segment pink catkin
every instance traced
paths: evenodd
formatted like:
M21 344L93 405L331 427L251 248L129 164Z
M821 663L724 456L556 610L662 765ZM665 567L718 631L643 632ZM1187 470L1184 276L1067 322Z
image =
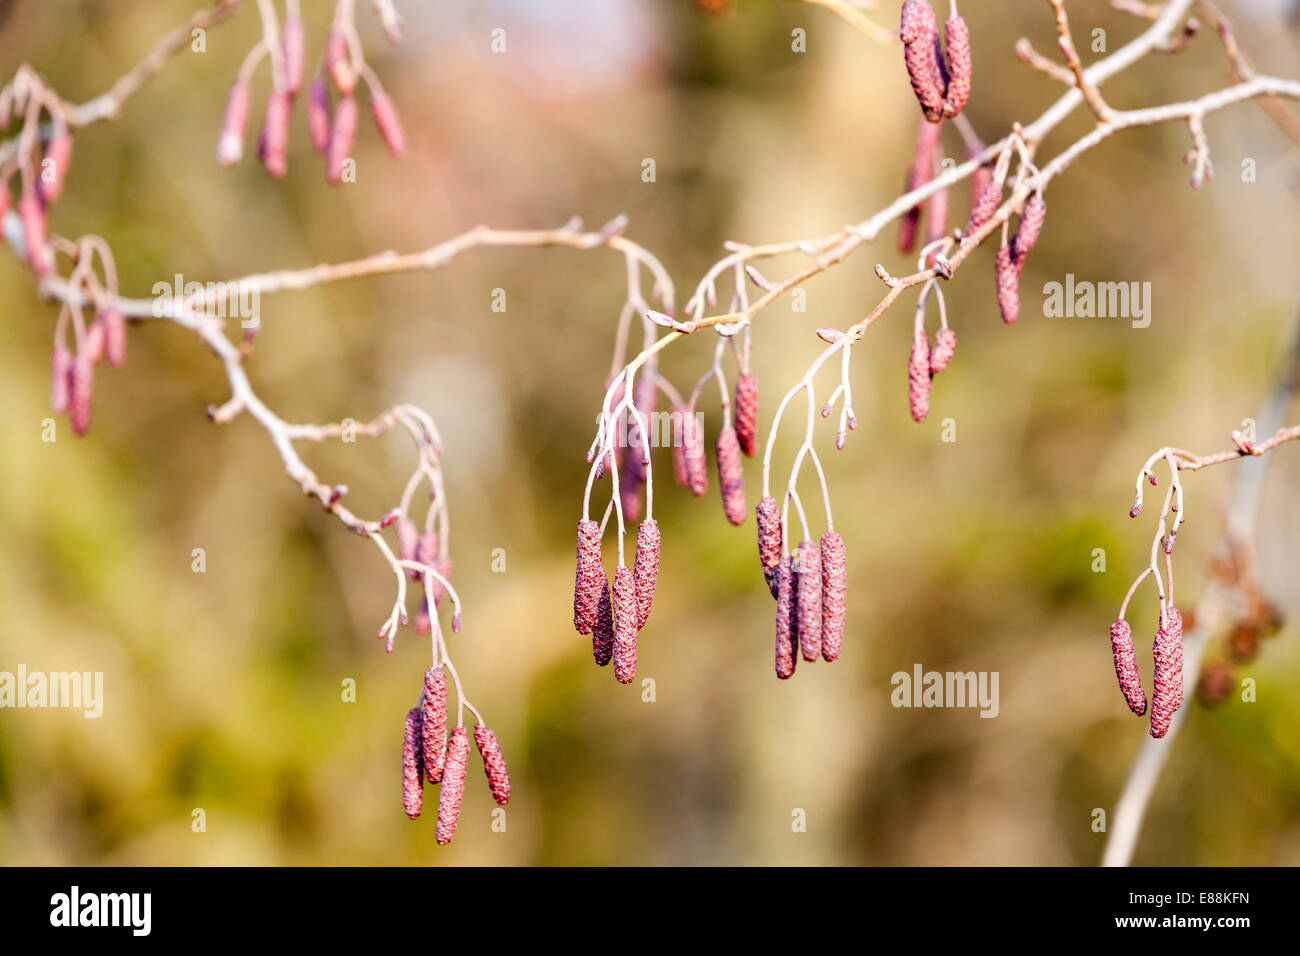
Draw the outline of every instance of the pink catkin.
M1041 233L1045 215L1045 202L1040 195L1034 194L1025 203L1017 231L1011 242L1011 256L1018 275L1022 272L1027 255L1036 243Z
M682 435L683 457L688 479L687 485L695 497L702 497L707 491L708 482L707 473L707 461L702 430L694 413L690 412L682 420Z
M1005 244L999 247L995 262L995 271L997 299L1003 321L1007 324L1014 324L1019 316L1018 272L1012 258L1010 246Z
M53 260L47 243L47 220L44 207L33 187L25 187L17 202L16 211L19 218L29 265L37 277L45 277L53 273Z
M601 589L607 585L601 565L601 558L598 523L587 518L579 521L577 537L576 568L574 596L574 625L579 634L591 634L597 621Z
M127 331L125 318L115 304L108 303L100 312L99 319L103 326L105 356L111 367L117 368L122 366L125 361L127 342Z
M394 530L398 546L398 556L400 560L415 560L419 537L419 533L415 523L403 515L397 522ZM405 572L409 579L414 580L418 578L419 572L409 567Z
M453 561L449 555L441 555L433 561L433 570L443 578L450 582L453 571ZM435 578L430 587L434 596L435 609L440 606L447 595L447 588Z
M328 147L331 128L330 105L327 85L323 77L317 77L310 84L306 107L310 136L314 149L318 152L324 152Z
M974 234L992 218L1002 201L1003 185L996 180L992 170L987 167L979 167L972 178L974 196L971 215L966 230L967 235Z
M218 161L224 166L234 166L242 157L251 101L251 87L248 81L240 80L231 86L226 105L217 150Z
M266 171L276 178L281 178L287 174L287 161L290 114L293 100L287 91L274 91L269 95L264 116L261 140L261 158Z
M416 707L409 710L405 719L402 759L402 795L404 811L411 820L418 819L422 810L423 795L422 784L422 762L420 745L421 737L421 709Z
M373 120L387 148L394 157L403 157L406 152L406 142L404 129L395 105L389 96L383 93L376 92L371 95L370 103Z
M352 67L350 54L346 38L341 30L333 27L328 36L324 53L324 65L340 94L349 98L356 86L356 73Z
M94 379L94 361L83 349L74 357L70 376L69 418L74 434L83 435L90 429L92 411Z
M735 391L735 427L741 450L747 456L753 457L757 447L756 437L758 404L758 385L756 379L748 370L738 376Z
M938 48L937 23L934 10L926 0L904 0L901 11L900 37L904 45L904 59L912 89L928 121L936 124L944 114L945 85Z
M467 767L469 746L466 730L462 725L452 730L448 745L440 794L436 830L436 840L439 845L449 843L454 836L462 805Z
M719 433L716 444L716 452L720 487L726 516L729 522L738 526L744 523L746 510L739 442L734 428L726 428Z
M923 330L919 330L914 335L911 347L908 368L908 389L909 409L914 420L919 423L925 421L929 410L929 393L931 381L930 362L930 352L928 340Z
M760 561L764 577L774 598L777 594L777 569L781 559L781 546L782 536L781 521L777 503L774 497L765 494L756 507L756 520Z
M284 22L282 46L286 85L285 90L290 97L296 97L301 89L304 73L305 51L305 38L303 21L296 17L287 17Z
M930 371L932 376L939 374L947 368L955 353L956 337L955 332L950 328L940 328L935 335L935 344L930 354Z
M909 192L925 184L932 178L935 157L940 141L940 127L934 123L922 122L914 149L913 162L905 182L905 188ZM900 251L909 252L914 248L924 203L918 203L906 212L900 221L899 244Z
M810 540L806 539L799 543L798 553L797 624L799 645L805 661L814 661L821 655L823 618L822 613L822 575L820 553L817 545Z
M350 157L355 137L358 115L357 101L349 94L341 99L335 112L333 123L327 148L327 181L332 184L340 184L343 179L345 163Z
M1127 621L1120 619L1112 624L1110 632L1114 664L1120 688L1132 712L1139 716L1146 714L1147 702L1136 662L1133 637L1131 628Z
M820 544L821 553L822 633L821 654L828 663L837 659L841 651L846 613L846 566L844 541L839 533L829 531L823 534Z
M52 411L56 413L62 413L68 410L70 397L70 376L73 360L72 352L61 343L56 343L53 349L51 361L51 383L50 402Z
M613 656L615 640L615 628L609 583L603 571L600 572L600 589L597 608L596 622L592 629L593 654L596 664L602 667L609 664Z
M625 566L620 566L616 572L612 593L612 607L614 623L614 638L613 655L615 675L619 683L628 684L635 678L637 645L635 583L633 572Z
M476 723L473 732L476 745L483 760L485 773L493 799L499 805L505 805L510 797L511 789L507 767L495 733L489 727Z
M796 648L797 630L794 618L796 607L794 588L793 556L785 556L779 562L776 579L775 671L778 678L787 679L793 675L796 667L798 654Z
M677 484L684 487L689 487L690 481L689 466L686 457L685 426L685 420L690 414L684 406L675 406L672 411L672 419L679 424L679 429L673 442L672 454L674 477Z
M945 21L945 44L949 77L943 107L943 114L948 117L955 117L967 102L971 89L973 68L969 32L966 22L960 15L951 15Z
M440 540L436 530L430 529L420 533L417 539L414 552L414 558L417 562L433 567L438 557ZM421 573L417 571L414 576L417 579L421 577Z
M447 723L447 681L442 666L435 666L426 671L424 677L424 692L422 696L422 747L424 774L432 784L441 781L444 769Z
M421 606L414 619L413 627L417 635L426 635L430 633L432 628L432 622L427 598L421 600Z
M1150 735L1154 738L1163 738L1168 731L1174 714L1181 706L1183 691L1183 672L1182 620L1180 613L1176 608L1171 607L1166 610L1153 645L1154 674L1150 721Z
M639 524L634 564L635 603L636 627L638 631L644 627L652 606L658 575L661 534L657 522L652 519L648 519Z
M66 177L72 153L73 140L65 125L60 124L55 126L53 133L46 147L39 177L39 190L41 197L46 204L53 203L61 194L66 183Z

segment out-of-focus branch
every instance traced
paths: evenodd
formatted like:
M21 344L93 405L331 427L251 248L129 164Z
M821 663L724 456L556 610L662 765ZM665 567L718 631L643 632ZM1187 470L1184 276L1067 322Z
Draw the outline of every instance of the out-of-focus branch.
M881 26L866 16L855 6L843 0L803 0L805 2L824 7L834 12L856 29L863 33L876 42L888 44L896 41L894 34L889 30Z

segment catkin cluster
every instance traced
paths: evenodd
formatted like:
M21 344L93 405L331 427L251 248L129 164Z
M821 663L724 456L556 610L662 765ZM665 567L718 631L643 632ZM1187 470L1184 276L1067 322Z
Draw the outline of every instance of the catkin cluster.
M584 518L578 526L574 603L574 625L579 634L591 634L594 660L602 667L613 661L616 679L625 685L635 678L638 634L648 619L653 601L658 575L661 533L656 520L648 518L639 525L633 568L619 564L611 587L602 563L599 526L593 521Z
M966 104L970 94L973 69L969 33L965 20L954 11L945 21L944 39L946 50L940 48L935 11L927 0L906 0L901 7L900 37L904 46L904 59L911 85L927 121L937 124L942 118L956 116Z
M1153 690L1150 701L1150 735L1154 738L1163 738L1170 728L1174 714L1181 707L1183 696L1183 621L1179 611L1171 606L1163 610L1153 646ZM1137 666L1132 630L1127 621L1121 618L1111 625L1111 642L1115 670L1120 688L1130 709L1136 715L1141 716L1147 711L1147 700Z

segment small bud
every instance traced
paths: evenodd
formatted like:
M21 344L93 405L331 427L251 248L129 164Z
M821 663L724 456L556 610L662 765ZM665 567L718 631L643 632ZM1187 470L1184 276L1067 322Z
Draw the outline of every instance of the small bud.
M370 100L372 115L377 128L391 155L401 158L406 152L406 143L404 130L397 110L392 100L386 94L379 92L372 92Z
M404 811L411 820L418 819L422 810L422 764L420 748L421 730L421 710L417 707L409 710L405 719L402 759L402 795Z
M827 531L821 538L822 639L821 652L824 659L829 662L837 659L841 650L846 613L846 596L847 584L844 540L839 533Z
M441 785L436 829L435 833L437 843L442 845L450 842L454 836L462 805L468 758L468 738L464 726L458 726L452 730L448 745Z
M345 162L349 159L354 144L358 115L356 100L350 96L345 96L340 101L336 110L327 149L327 181L331 184L338 184L342 182Z
M486 778L494 800L499 805L504 805L508 802L511 790L508 772L498 741L494 732L484 725L476 723L474 727L474 737L477 748L483 760Z
M251 87L248 81L238 80L230 89L225 110L217 151L218 160L224 166L232 166L238 162L243 154L244 142L251 101Z
M746 511L739 442L734 428L726 428L719 433L716 444L716 451L720 487L726 516L731 523L738 526L744 523Z
M738 376L735 391L735 428L740 447L746 456L753 456L757 446L756 436L758 401L758 386L755 378L748 370Z
M1136 663L1133 638L1131 628L1127 621L1120 619L1113 623L1110 630L1114 664L1120 688L1132 712L1140 717L1146 712L1147 702Z
M421 744L425 777L432 783L437 783L442 779L446 752L447 710L447 682L445 673L440 665L426 670L424 677L424 691L422 697Z
M625 566L619 566L616 572L612 595L612 606L615 631L613 653L615 676L619 683L626 684L631 682L635 676L637 647L635 586L633 572Z
M661 535L657 522L652 519L648 519L639 524L633 572L635 585L636 627L638 631L643 628L648 617L654 597L658 572Z

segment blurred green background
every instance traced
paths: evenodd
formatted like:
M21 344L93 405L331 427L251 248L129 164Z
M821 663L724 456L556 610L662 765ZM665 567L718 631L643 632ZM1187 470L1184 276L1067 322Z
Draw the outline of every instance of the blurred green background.
M1004 328L993 297L992 248L981 249L945 289L960 345L919 427L905 409L911 297L873 329L852 360L859 429L836 455L831 420L818 431L851 575L843 658L772 677L772 605L757 569L752 529L727 526L715 490L699 502L664 480L655 499L664 537L658 601L641 643L638 677L655 679L656 702L616 683L570 626L573 535L624 282L617 253L543 249L472 251L444 270L267 297L249 375L268 404L291 421L363 420L400 400L425 406L441 424L465 628L450 644L468 691L502 739L515 791L499 834L476 754L456 842L436 847L431 813L411 824L398 802L402 718L418 693L428 645L407 630L390 657L373 637L393 601L393 578L373 550L301 498L253 420L211 426L203 409L229 395L219 363L185 331L166 325L133 326L126 368L100 373L91 435L40 441L54 309L38 301L30 275L6 250L0 261L0 669L103 671L103 718L66 710L0 710L0 862L47 864L1093 864L1102 852L1091 811L1112 806L1147 725L1129 715L1115 684L1106 631L1145 556L1154 518L1127 519L1135 470L1161 444L1218 451L1269 390L1297 307L1297 151L1252 103L1207 120L1218 178L1196 193L1187 186L1187 129L1174 125L1116 136L1051 185L1045 232L1024 273L1022 321ZM226 171L213 158L226 88L259 31L254 4L208 34L206 54L184 52L113 121L83 130L51 228L66 236L101 232L117 253L124 292L142 296L177 273L201 281L431 245L478 223L530 229L630 215L629 236L661 254L684 299L728 239L764 242L825 235L888 204L903 182L918 119L896 46L879 47L824 9L793 2L744 2L723 18L700 17L687 0L497 0L399 4L409 23L404 44L390 49L364 3L358 13L368 57L402 111L412 149L401 163L386 155L363 110L356 184L330 189L297 110L287 180L273 182L251 158ZM1300 655L1292 625L1239 673L1259 682L1258 702L1193 713L1156 792L1135 861L1148 864L1300 864ZM0 30L0 77L29 61L74 102L102 91L197 5L193 1L13 3ZM807 312L777 301L753 328L764 435L777 400L821 347L812 330L855 322L883 295L873 264L905 270L892 230L807 287ZM1014 58L1017 37L1055 48L1046 3L966 3L977 73L967 116L986 139L1035 116L1061 92ZM1284 448L1270 464L1257 543L1265 591L1295 618L1298 450ZM1229 80L1212 30L1177 57L1156 55L1104 88L1118 108L1183 100ZM325 480L348 483L355 509L376 516L395 502L411 463L404 441L302 448ZM1000 715L890 707L890 674L924 668L1000 672ZM1069 274L1092 281L1151 281L1152 323L1043 317L1040 288ZM1180 602L1189 606L1205 586L1233 465L1187 477L1189 523L1177 550ZM1300 59L1278 4L1224 3L1259 69L1295 77ZM1101 3L1074 3L1076 33L1104 28L1112 51L1141 28ZM671 348L662 369L685 389L709 366L713 338ZM309 69L323 41L331 4L307 3ZM1149 680L1150 590L1131 613ZM1082 110L1043 144L1044 161L1089 126ZM775 451L778 483L796 443L791 432ZM506 29L507 52L490 52L492 29ZM868 14L893 30L896 4ZM791 52L793 29L807 30L807 53ZM798 258L762 267L772 277L798 267ZM1093 548L1106 549L1107 572L1092 573ZM968 210L965 189L954 191L954 222ZM643 158L656 159L657 182L641 181ZM956 421L957 442L939 440L944 418ZM206 573L191 571L192 549L206 550ZM747 464L751 508L760 469Z

